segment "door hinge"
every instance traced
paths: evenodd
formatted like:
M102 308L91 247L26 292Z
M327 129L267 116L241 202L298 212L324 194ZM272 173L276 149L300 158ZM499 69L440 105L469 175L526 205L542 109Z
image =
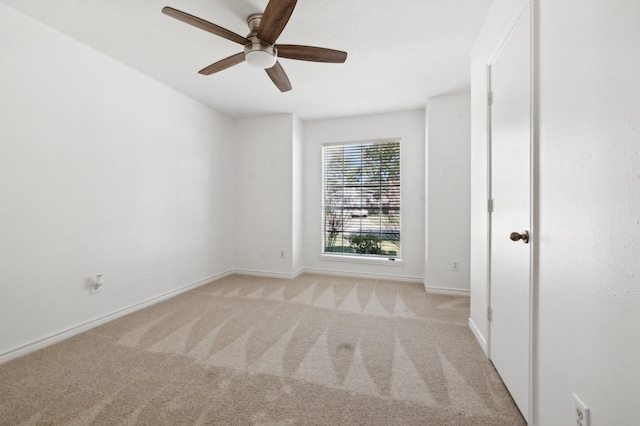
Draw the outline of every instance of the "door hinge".
M488 199L487 208L489 213L492 213L493 211L493 199Z
M488 105L492 105L493 101L493 93L492 91L488 91L487 94L487 103Z
M492 319L492 309L491 307L487 307L487 317L490 322Z

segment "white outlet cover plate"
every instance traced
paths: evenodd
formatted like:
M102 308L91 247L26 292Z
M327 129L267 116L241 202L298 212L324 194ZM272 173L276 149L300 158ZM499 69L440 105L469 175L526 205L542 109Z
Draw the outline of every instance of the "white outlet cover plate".
M590 424L589 414L589 410L582 400L575 394L573 394L574 410L573 408L574 424L578 426L589 426ZM582 413L582 417L581 419L579 413Z

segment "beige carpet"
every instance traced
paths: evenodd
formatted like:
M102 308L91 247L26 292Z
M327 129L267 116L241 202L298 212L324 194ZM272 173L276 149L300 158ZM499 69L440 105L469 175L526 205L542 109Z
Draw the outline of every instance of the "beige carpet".
M422 285L304 274L294 281L240 276L230 276L0 366L0 424L5 425L365 425L517 425L524 423L507 391L467 327L469 298L425 294Z

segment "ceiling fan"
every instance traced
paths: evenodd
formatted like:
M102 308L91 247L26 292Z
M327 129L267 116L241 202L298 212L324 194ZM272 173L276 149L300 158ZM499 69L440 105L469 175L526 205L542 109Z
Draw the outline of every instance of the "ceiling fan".
M245 37L202 19L170 7L163 7L162 12L169 16L244 46L244 51L216 62L200 70L199 74L208 75L221 71L245 61L254 66L264 68L268 75L281 92L287 92L293 88L284 70L277 59L283 58L307 61L333 63L344 63L347 56L346 52L331 49L302 45L274 44L287 24L295 7L297 0L270 0L264 12L250 15L247 19L250 33Z

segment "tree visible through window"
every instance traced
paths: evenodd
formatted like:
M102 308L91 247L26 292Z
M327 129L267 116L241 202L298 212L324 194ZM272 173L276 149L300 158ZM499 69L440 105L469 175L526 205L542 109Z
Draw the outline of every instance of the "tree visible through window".
M323 148L323 229L324 253L358 256L376 256L395 259L400 258L400 193L400 140L362 143L344 144L327 144Z

